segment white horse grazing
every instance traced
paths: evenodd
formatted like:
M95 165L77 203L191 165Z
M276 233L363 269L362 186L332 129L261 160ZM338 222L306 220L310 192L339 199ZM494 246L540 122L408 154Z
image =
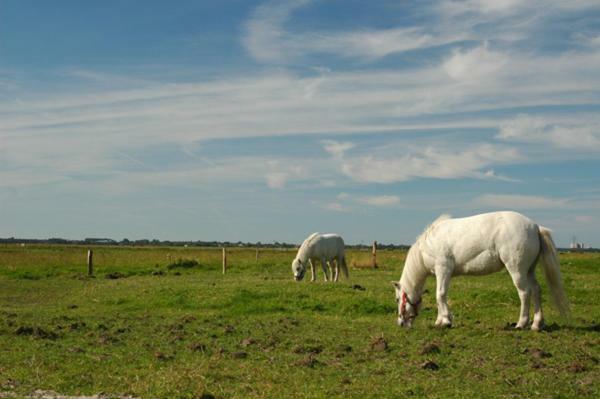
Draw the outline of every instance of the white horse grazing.
M540 287L535 277L535 266L539 258L542 263L554 303L563 316L567 316L569 311L567 299L564 291L556 249L549 230L535 223L519 213L506 211L482 214L466 218L452 219L448 216L442 216L432 223L418 238L407 254L404 269L399 282L394 282L398 307L398 325L410 327L418 312L425 280L429 274L435 274L437 283L436 296L438 308L436 326L451 326L452 318L447 301L448 291L451 275L483 275L499 271L505 266L508 271L518 291L521 303L520 318L515 328L526 328L529 320L530 297L533 296L534 316L531 330L538 330L543 326Z
M337 283L340 266L347 279L348 277L348 271L345 259L344 244L342 237L336 234L325 234L313 233L303 242L299 249L296 257L292 263L292 270L296 281L302 280L306 271L307 264L309 264L311 269L311 281L315 281L316 277L314 264L320 260L324 275L325 281L328 281L328 270L327 263L331 266L331 280ZM333 274L333 262L335 259L335 277Z

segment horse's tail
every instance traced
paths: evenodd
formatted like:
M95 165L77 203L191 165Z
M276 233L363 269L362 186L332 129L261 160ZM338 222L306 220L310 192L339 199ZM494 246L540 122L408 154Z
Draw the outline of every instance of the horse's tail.
M345 278L348 279L349 277L348 269L345 256L344 254L341 258L341 263L340 261L342 271L343 271Z
M564 289L560 269L560 264L556 248L549 229L539 226L539 232L541 247L540 258L553 301L555 305L563 317L567 318L570 314L569 305Z

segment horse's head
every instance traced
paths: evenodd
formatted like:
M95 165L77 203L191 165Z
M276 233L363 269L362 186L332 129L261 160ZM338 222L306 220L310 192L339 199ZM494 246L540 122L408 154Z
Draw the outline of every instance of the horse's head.
M301 281L303 278L306 271L306 267L305 266L299 258L295 258L293 262L292 263L292 270L296 281Z
M411 327L413 320L417 317L421 303L421 298L416 299L414 298L411 300L405 291L401 286L399 282L392 281L392 283L395 289L395 295L396 301L398 305L398 312L397 325L404 327Z

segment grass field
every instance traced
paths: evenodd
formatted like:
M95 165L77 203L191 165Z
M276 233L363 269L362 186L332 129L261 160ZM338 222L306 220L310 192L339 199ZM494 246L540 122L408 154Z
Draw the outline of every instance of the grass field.
M290 264L295 251L261 250L258 263L253 249L229 250L229 271L221 274L221 250L194 248L142 248L94 247L96 278L85 277L86 248L73 246L0 246L0 392L27 395L39 388L71 395L80 394L130 395L146 398L192 398L196 397L239 398L349 397L358 398L405 397L599 397L600 387L600 254L561 254L562 270L573 313L572 321L564 322L550 305L543 278L538 272L543 288L547 329L539 333L512 330L508 324L517 320L520 301L506 272L484 277L458 277L451 282L450 301L456 323L452 329L435 329L434 278L428 280L423 309L412 330L401 329L395 325L396 306L390 281L399 279L405 253L400 251L379 251L379 269L350 269L350 278L334 285L323 283L320 269L318 283L293 282ZM167 268L178 259L197 260L198 266ZM349 251L349 260L368 260L368 254Z

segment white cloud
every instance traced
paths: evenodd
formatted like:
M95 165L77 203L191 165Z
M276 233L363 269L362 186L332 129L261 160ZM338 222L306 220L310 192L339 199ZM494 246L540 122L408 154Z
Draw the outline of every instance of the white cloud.
M350 210L350 208L341 204L342 203L337 202L333 202L331 203L325 204L324 208L332 211L339 212L349 212Z
M347 151L355 147L355 144L348 142L339 142L332 140L323 140L322 142L324 149L334 157L339 158L343 156Z
M395 206L400 204L400 197L393 195L383 195L379 196L370 196L358 198L357 201L361 203L370 205L378 207L388 207Z
M285 29L285 25L296 9L311 4L311 0L297 0L295 1L269 2L258 7L246 25L246 33L243 39L243 43L248 52L256 59L263 62L282 63L311 54L317 54L324 53L337 55L343 57L377 59L392 54L422 48L432 47L468 39L467 35L459 32L451 34L428 33L423 27L403 27L377 30L369 29L336 32L328 31L291 33Z
M455 50L452 56L445 61L442 66L443 70L453 79L457 81L477 81L485 78L489 78L493 76L506 65L508 61L508 57L502 53L490 51L486 42L481 46L465 51Z
M460 178L474 178L483 179L492 177L487 172L481 170L495 163L510 163L522 158L517 150L506 146L497 146L489 144L482 144L465 149L449 150L440 147L412 148L405 148L405 155L399 156L382 153L375 155L371 154L361 157L357 157L350 160L345 160L342 169L345 174L358 182L389 183L405 181L417 178L455 179Z
M454 16L459 16L466 13L480 13L484 14L493 13L508 13L512 11L515 11L527 3L527 1L521 0L466 0L462 1L451 0L447 1L442 1L439 7L447 14Z
M268 187L273 188L279 189L284 188L286 183L288 179L288 175L284 173L278 172L273 172L275 173L270 173L266 175L266 178Z
M584 121L573 122L569 124L559 123L554 123L546 117L537 117L523 114L501 125L497 137L500 139L508 141L540 143L549 143L558 148L565 149L573 149L581 151L596 151L600 150L600 121Z
M513 209L517 210L526 209L551 209L564 210L568 205L568 200L560 198L556 198L540 196L496 194L485 194L475 198L473 201L474 205L489 207L496 209Z

